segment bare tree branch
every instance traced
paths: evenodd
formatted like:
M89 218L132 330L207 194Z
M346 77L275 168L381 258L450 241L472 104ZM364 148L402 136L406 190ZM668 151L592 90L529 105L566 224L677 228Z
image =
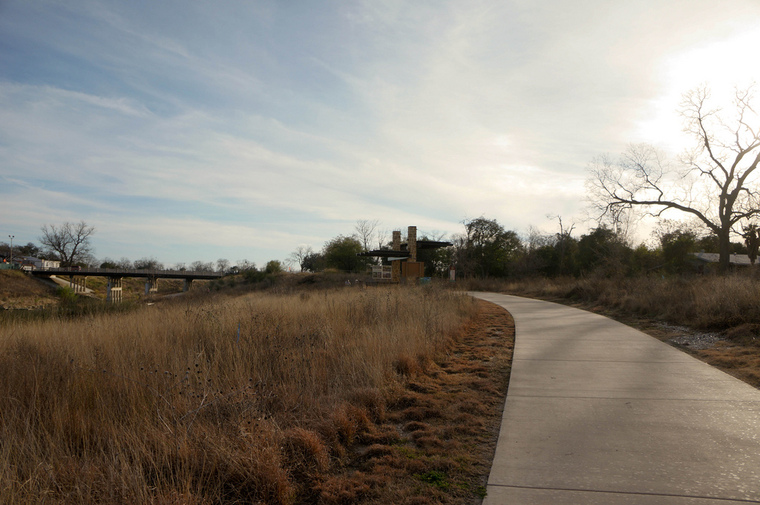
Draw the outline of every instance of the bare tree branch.
M67 266L71 266L81 261L87 260L91 255L93 250L90 242L90 238L95 231L95 228L87 225L86 221L81 221L75 224L66 222L59 227L52 225L43 225L41 229L42 235L39 240L42 245L46 247L49 253L57 256L61 261L62 265Z
M710 107L710 90L704 87L686 93L683 98L681 112L686 124L684 130L696 139L696 147L683 155L680 169L669 166L651 145L631 145L618 161L614 162L608 157L598 158L592 162L587 186L592 205L600 219L638 206L648 209L650 215L659 216L670 210L676 210L695 217L718 236L720 247L720 264L722 271L728 268L731 233L739 233L735 227L740 223L760 214L760 196L756 189L758 185L757 169L760 164L760 118L752 106L754 87L735 91L735 115L730 117L725 111Z
M371 243L373 243L373 239L376 230L379 224L379 220L357 220L355 227L356 235L362 245L364 253L365 252L369 251Z

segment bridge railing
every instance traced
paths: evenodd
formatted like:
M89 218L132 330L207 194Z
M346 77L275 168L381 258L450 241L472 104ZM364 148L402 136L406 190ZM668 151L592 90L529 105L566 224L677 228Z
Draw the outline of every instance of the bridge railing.
M226 274L219 272L176 270L131 269L95 268L90 268L84 267L80 268L72 267L44 267L42 268L35 268L35 271L41 271L53 273L67 273L81 272L92 273L93 275L100 274L104 276L108 276L108 274L117 274L127 276L130 274L151 275L162 276L166 275L179 276L183 275L194 276L216 276L221 277Z

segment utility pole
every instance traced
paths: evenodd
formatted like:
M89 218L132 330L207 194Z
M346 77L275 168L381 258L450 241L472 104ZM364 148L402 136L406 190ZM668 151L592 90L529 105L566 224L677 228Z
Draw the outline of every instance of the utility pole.
M13 268L13 240L15 237L15 235L9 235L10 241L11 241L10 246L10 260L11 268Z

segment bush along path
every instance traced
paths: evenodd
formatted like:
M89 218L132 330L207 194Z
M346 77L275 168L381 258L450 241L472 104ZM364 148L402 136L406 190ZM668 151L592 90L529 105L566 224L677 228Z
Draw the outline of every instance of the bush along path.
M397 372L406 377L405 386L386 393L382 399L370 393L357 396L345 412L350 419L352 408L357 409L362 422L352 423L359 427L343 458L344 464L326 474L315 471L303 473L297 502L328 504L464 504L479 503L484 496L499 429L508 384L514 338L514 323L509 313L493 304L480 301L477 315L463 328L461 336L452 342L447 354L434 361L409 357L396 362Z

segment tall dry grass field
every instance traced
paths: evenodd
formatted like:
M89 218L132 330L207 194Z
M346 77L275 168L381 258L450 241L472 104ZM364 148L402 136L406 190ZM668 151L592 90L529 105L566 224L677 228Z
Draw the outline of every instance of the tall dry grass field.
M381 416L384 399L402 379L404 370L439 353L475 308L471 299L441 290L392 288L368 290L351 289L296 295L251 294L235 298L216 297L212 302L176 302L145 307L133 312L68 320L10 323L0 327L0 504L51 503L290 503L304 498L308 483L343 457L357 431L374 416Z

